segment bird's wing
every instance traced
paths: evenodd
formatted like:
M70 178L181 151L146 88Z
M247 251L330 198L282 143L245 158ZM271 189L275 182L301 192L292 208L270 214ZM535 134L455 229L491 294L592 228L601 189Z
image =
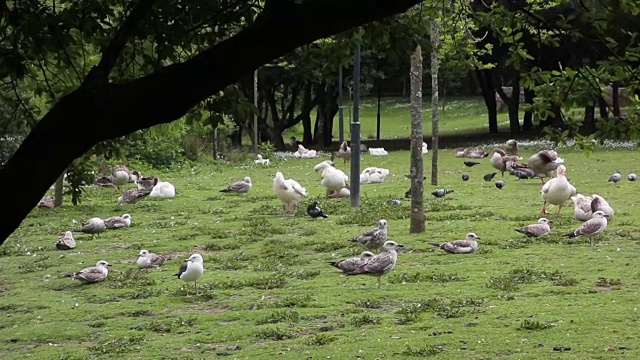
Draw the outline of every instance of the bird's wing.
M74 274L74 277L82 279L86 281L92 282L97 280L103 277L104 275L102 270L96 267L91 267L81 270L81 271Z
M381 274L385 272L389 267L393 266L393 258L389 252L384 252L373 257L356 268L351 274Z
M545 235L548 231L546 226L539 224L533 224L522 227L521 230L529 234L537 236Z
M188 261L185 261L180 265L178 273L175 275L179 278L183 273L187 271L188 265Z
M554 179L551 179L544 184L541 190L541 192L546 194L547 193L551 187L551 185L555 182L556 178L552 178Z
M227 187L228 192L229 191L238 192L249 189L250 188L250 184L243 181L237 181L239 182L235 182Z
M588 220L581 225L575 232L578 235L592 235L598 233L602 231L605 224L600 218L593 218Z
M166 259L162 256L157 254L150 254L150 263L154 266L159 266L163 264ZM185 266L185 270L186 272L186 268Z

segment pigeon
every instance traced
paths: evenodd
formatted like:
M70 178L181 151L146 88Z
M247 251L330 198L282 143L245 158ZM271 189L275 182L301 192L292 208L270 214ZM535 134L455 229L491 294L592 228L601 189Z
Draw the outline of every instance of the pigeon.
M496 188L500 189L501 190L506 184L506 182L502 180L498 180L500 181L496 181L495 184Z
M463 173L462 176L462 180L464 181L468 181L469 179L469 175L467 173Z
M326 218L329 216L325 214L322 209L317 206L318 202L317 201L313 201L310 205L307 206L307 214L315 220L319 217Z
M523 234L529 237L537 237L548 234L551 232L549 224L553 222L545 218L539 218L536 224L527 225L518 229L514 229L515 231Z
M139 257L136 263L139 268L158 268L165 262L166 258L160 255L153 253L151 253L147 250L144 249L139 252Z
M628 180L631 181L636 181L638 179L638 175L634 173L632 173L628 175Z
M96 266L92 267L85 268L78 272L64 274L62 275L66 277L70 277L75 280L78 280L85 284L90 283L94 283L103 281L107 278L109 271L107 266L111 266L109 263L103 260L97 262Z
M470 161L464 161L464 165L468 167L472 167L476 165L480 164L480 162Z
M341 270L345 273L350 272L356 270L360 266L364 265L368 261L375 256L372 252L368 251L364 251L360 257L356 257L344 259L344 260L329 262L329 264Z
M492 172L494 173L489 173L484 175L483 177L484 181L488 182L490 181L496 176L497 172Z
M431 245L439 248L443 250L448 253L454 254L471 253L478 251L478 246L477 242L480 238L474 233L468 233L464 240L458 240L442 243L430 243Z
M404 197L407 198L411 198L411 187L405 192Z
M346 275L366 275L375 276L378 278L377 287L380 288L381 284L381 277L395 268L397 261L397 250L403 248L405 246L389 240L385 242L383 246L384 250L383 252L369 259L363 264L359 266L352 271L346 273Z
M366 248L370 250L374 250L382 247L387 240L388 232L388 222L384 219L380 219L377 223L377 227L366 231L360 235L351 239L351 242L356 242L362 245Z
M74 239L71 231L66 231L65 234L59 237L56 243L56 248L60 250L67 250L72 249L76 247L76 243Z
M608 180L608 182L612 183L616 183L620 181L622 177L620 170L616 170L613 175L610 176Z
M218 192L233 193L247 193L252 187L252 181L250 177L245 177L242 181L238 181L233 183L224 189L223 189Z
M586 221L579 227L575 230L571 232L564 235L566 237L573 238L583 236L590 238L591 246L592 244L591 237L601 234L607 227L608 222L607 219L610 216L601 211L595 211L592 218Z
M390 199L386 201L388 202L386 203L394 205L399 205L401 204L401 200L394 199Z
M454 190L444 189L438 189L430 193L434 196L439 198L442 197L443 197L448 194L454 192Z
M192 254L186 261L181 264L178 273L174 274L176 276L180 279L186 282L194 282L194 286L197 287L197 281L202 275L204 271L203 262L203 257L199 254Z

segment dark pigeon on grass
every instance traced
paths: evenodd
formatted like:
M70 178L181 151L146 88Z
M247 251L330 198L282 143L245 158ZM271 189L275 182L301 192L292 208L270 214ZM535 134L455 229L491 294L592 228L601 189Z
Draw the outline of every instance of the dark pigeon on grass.
M498 180L500 181L496 181L495 184L496 188L501 189L506 185L506 182L502 180Z
M462 180L464 181L468 181L469 179L469 175L467 173L463 173L462 176Z
M622 176L620 170L616 170L613 175L610 176L608 180L608 182L612 183L616 183L620 181L622 178Z
M480 164L480 162L472 161L464 161L464 165L466 165L468 167L472 167L476 165Z
M494 173L489 173L484 175L483 177L484 181L488 182L493 180L492 179L494 178L497 173L498 172L492 172Z
M317 219L318 217L327 218L329 216L325 214L322 209L317 206L318 202L317 201L313 201L307 208L307 214L313 218L313 219Z
M638 179L638 175L634 173L632 173L628 175L628 180L631 181L636 181Z
M443 197L446 195L454 192L454 190L444 189L438 189L430 193L434 196L439 198L442 197Z

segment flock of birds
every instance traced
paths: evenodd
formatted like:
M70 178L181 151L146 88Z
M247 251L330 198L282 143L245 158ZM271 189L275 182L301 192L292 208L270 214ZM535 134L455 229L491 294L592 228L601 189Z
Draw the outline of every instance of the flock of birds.
M563 235L571 238L583 236L591 240L605 231L615 211L601 195L595 194L588 196L579 193L566 177L566 166L555 150L548 149L534 153L525 163L518 153L518 142L510 139L504 148L496 148L491 152L490 165L498 171L484 175L483 179L489 182L500 172L503 178L505 171L519 179L541 178L540 194L543 204L540 213L542 217L535 223L514 230L529 237L540 237L551 233L550 220L546 218L548 204L557 206L559 215L565 203L571 199L574 204L574 217L583 224ZM397 263L399 250L405 247L388 238L388 220L379 219L375 228L366 231L350 240L365 248L360 256L328 262L346 275L368 275L377 277L379 289L382 276L393 270ZM110 184L118 189L129 182L135 183L138 188L125 191L118 199L117 204L127 203L133 204L156 191L164 197L175 197L175 188L169 183L160 181L155 177L143 177L138 171L131 171L121 165L115 167L109 177L100 178L97 182L103 186ZM351 149L344 141L337 152L333 153L331 160L325 160L314 166L314 170L321 178L320 183L325 189L325 198L335 198L349 196L349 176L332 161L340 157L347 165L351 156ZM282 216L295 216L299 204L308 194L306 189L294 179L287 179L281 171L277 171L273 179L273 192L282 204ZM82 223L82 229L72 230L95 235L109 229L119 229L131 226L132 219L130 213L103 219L96 217ZM474 233L467 233L464 239L430 244L450 254L468 254L477 252L479 236ZM195 253L181 264L175 276L186 282L193 282L195 287L204 272L203 255ZM64 275L88 284L103 281L108 277L110 263L101 259L95 266ZM158 268L166 261L164 256L152 253L145 249L140 251L136 264L140 268ZM389 173L388 169L372 167L365 169L358 180L362 183L382 182ZM251 178L247 176L243 180L231 183L219 192L226 193L246 194L252 189L253 183ZM456 156L477 159L490 157L483 149L456 149ZM76 248L72 231L68 231L55 242L58 249L66 250ZM318 201L314 201L306 207L306 214L313 219L330 217L318 205ZM431 194L439 199L455 191L450 189L437 189ZM621 171L616 171L608 180L614 183L622 180ZM271 162L257 154L256 164L267 165ZM499 190L507 184L503 179L494 183ZM300 143L297 150L302 154L310 154L307 150ZM476 161L464 161L464 165L470 167L480 164ZM628 174L628 181L638 180L636 174ZM462 174L462 181L468 181L470 177L466 172ZM390 199L389 203L400 204L399 200ZM405 196L410 197L410 188Z

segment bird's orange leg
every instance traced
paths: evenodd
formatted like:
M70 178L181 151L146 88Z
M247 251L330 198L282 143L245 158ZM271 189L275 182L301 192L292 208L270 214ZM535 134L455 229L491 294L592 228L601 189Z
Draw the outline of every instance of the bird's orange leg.
M544 177L540 177L541 181L541 186L545 184Z
M542 211L541 209L540 215L544 215L543 216L548 214L546 210L546 201L544 201Z
M556 214L558 216L559 216L562 208L562 205L560 205L558 206L558 210Z

